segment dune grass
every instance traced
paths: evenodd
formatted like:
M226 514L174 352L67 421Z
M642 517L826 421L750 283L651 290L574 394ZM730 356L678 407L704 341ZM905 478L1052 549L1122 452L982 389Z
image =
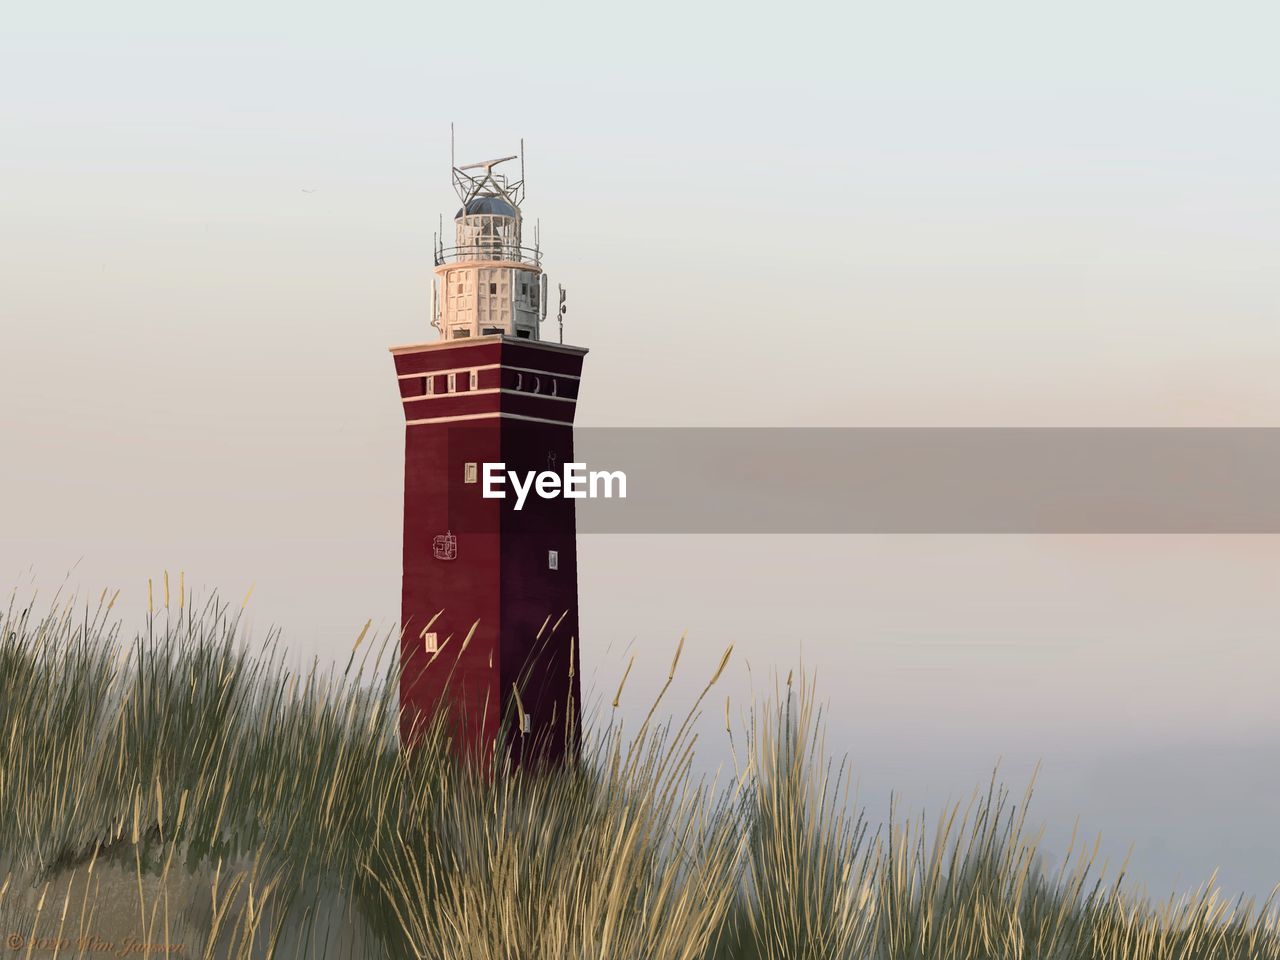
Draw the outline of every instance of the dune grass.
M851 801L849 768L828 758L814 685L788 678L735 729L724 714L736 768L719 784L694 775L695 721L707 705L730 653L695 702L664 723L664 690L641 727L627 731L614 711L586 729L581 762L539 775L454 763L438 726L411 756L397 750L396 638L360 632L345 668L291 670L274 632L252 648L244 639L239 610L213 598L196 605L181 583L172 595L166 576L153 611L137 634L125 637L106 593L94 603L55 602L43 611L11 601L0 625L0 939L11 956L406 957L459 960L1022 960L1280 960L1280 921L1274 904L1225 899L1211 881L1197 894L1156 903L1098 872L1095 847L1073 843L1055 874L1045 873L1038 836L1027 827L1027 797L1015 802L996 782L929 828L924 820L899 816L875 830Z

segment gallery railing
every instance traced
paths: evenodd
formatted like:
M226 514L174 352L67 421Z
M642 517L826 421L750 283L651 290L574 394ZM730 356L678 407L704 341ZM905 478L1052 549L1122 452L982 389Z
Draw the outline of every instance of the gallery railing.
M440 265L453 262L482 260L524 263L536 266L540 265L540 253L539 249L488 241L482 241L474 244L437 249L435 255L435 265Z

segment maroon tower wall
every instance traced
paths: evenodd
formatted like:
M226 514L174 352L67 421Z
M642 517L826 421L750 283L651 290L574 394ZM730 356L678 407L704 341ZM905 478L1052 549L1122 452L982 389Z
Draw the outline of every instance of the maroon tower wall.
M505 462L508 471L559 470L573 459L572 425L585 349L497 336L392 349L406 421L400 704L402 742L412 744L437 711L446 710L448 731L460 756L487 762L503 723L509 736L506 745L516 763L551 761L578 750L580 688L575 509L573 499L540 499L532 491L519 512L510 488L506 499L482 498L484 462ZM456 559L438 559L432 543L444 534L456 538ZM528 734L520 734L513 686L531 722ZM428 627L438 638L439 653L427 653L423 635ZM476 464L476 482L466 483L466 464ZM556 552L556 569L550 567L549 552Z

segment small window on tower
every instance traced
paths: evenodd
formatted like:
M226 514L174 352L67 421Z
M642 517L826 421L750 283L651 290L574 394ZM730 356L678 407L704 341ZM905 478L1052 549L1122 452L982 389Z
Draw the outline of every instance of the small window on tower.
M522 712L521 729L522 734L530 734L532 731L532 727L531 714L527 712Z
M553 570L558 570L558 551L550 550L548 553L548 569Z
M552 377L551 381L550 396L557 396L557 380Z
M528 286L527 282L521 282L521 296L527 296L528 292Z
M450 394L456 392L456 373L449 373L447 376L447 389Z
M466 462L464 466L464 483L469 484L473 484L477 482L478 474L478 467L477 462Z
M469 375L469 390L474 390L478 389L478 372L473 370Z
M425 652L434 654L439 651L438 634L435 632L427 632L423 634Z
M497 291L497 283L489 283L489 291L490 295L496 295Z
M523 380L522 373L517 372L516 380L515 389L518 390L522 389Z

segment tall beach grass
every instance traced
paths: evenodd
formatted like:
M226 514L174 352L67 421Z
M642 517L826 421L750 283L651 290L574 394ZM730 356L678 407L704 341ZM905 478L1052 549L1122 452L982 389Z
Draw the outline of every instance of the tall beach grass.
M291 668L276 632L250 644L237 605L194 597L167 575L150 586L151 611L130 634L114 616L111 594L83 601L10 602L0 622L0 947L19 957L120 954L222 957L415 957L456 960L828 960L1280 960L1280 919L1275 903L1226 898L1211 881L1194 894L1155 902L1099 868L1096 844L1075 841L1051 874L1023 794L1015 798L996 781L933 822L895 811L886 825L871 825L850 796L851 770L827 751L817 691L809 679L787 677L736 726L723 706L735 767L718 783L695 774L696 720L712 705L730 650L699 696L664 719L684 640L676 648L667 684L639 727L630 729L607 707L584 725L581 761L551 771L518 773L500 761L483 770L453 761L442 726L432 727L411 755L397 745L398 636L359 631L345 666Z

